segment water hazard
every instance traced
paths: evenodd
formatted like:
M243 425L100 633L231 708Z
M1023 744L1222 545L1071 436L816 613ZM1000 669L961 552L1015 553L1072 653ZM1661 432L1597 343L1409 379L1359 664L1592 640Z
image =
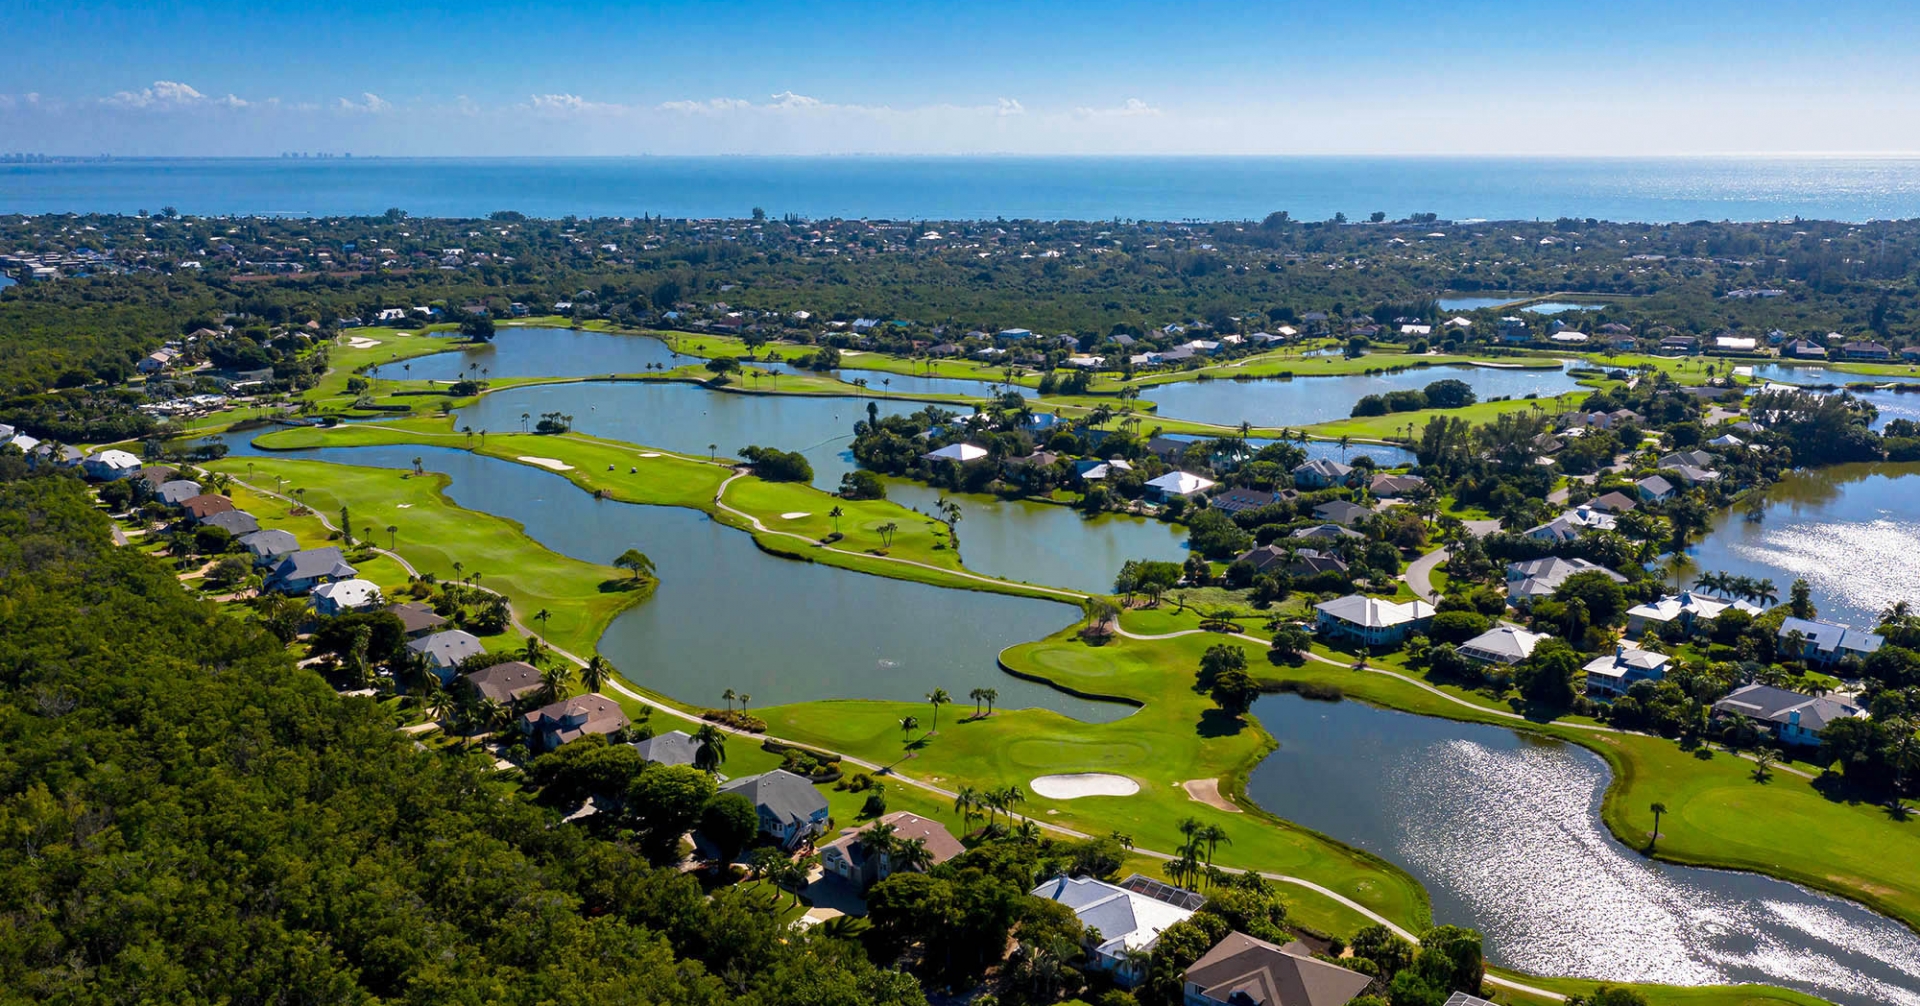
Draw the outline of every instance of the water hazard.
M1794 988L1850 1006L1920 1003L1920 937L1897 922L1852 903L1763 876L1678 866L1649 860L1615 842L1598 817L1609 772L1600 757L1573 745L1526 736L1508 729L1388 711L1355 702L1317 703L1290 696L1266 696L1253 709L1281 746L1252 772L1246 791L1261 807L1388 858L1414 874L1431 895L1436 921L1473 926L1485 935L1489 961L1532 973L1689 985L1755 982Z

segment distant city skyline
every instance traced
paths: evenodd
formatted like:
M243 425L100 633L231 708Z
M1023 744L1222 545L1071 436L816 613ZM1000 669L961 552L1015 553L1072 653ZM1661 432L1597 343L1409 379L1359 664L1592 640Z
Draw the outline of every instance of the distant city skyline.
M8 13L16 48L0 71L0 152L138 156L271 156L288 151L394 156L713 154L1427 154L1535 155L1860 154L1920 152L1920 79L1910 70L1920 11L1858 0L1571 3L1413 2L1230 4L878 4L660 3L641 9L595 1L551 7L478 0L449 9L343 0L319 10L212 0L187 8L76 0Z

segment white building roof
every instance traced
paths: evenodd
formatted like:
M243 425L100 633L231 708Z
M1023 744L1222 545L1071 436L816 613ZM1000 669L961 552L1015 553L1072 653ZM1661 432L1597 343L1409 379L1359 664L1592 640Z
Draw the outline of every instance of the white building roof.
M1182 471L1172 471L1144 483L1146 487L1157 489L1168 495L1188 495L1206 490L1216 484L1213 480Z
M975 445L964 443L955 443L928 453L922 457L932 460L952 460L964 463L973 461L987 456L988 450Z
M1033 888L1031 895L1057 901L1069 907L1087 928L1098 929L1104 940L1098 949L1116 957L1122 950L1147 950L1164 930L1191 917L1193 912L1096 879L1058 877Z
M1475 659L1505 664L1516 663L1529 657L1538 644L1549 637L1545 634L1534 633L1512 626L1500 625L1460 645L1458 651L1460 655Z
M1367 628L1384 628L1433 616L1435 610L1430 604L1417 600L1401 603L1384 599L1355 594L1319 603L1315 609L1336 619Z
M379 597L380 589L375 583L362 579L354 578L320 585L313 589L312 594L315 598L325 600L335 607L340 609L357 608L367 605Z
M111 449L98 452L86 458L87 462L118 470L130 470L141 467L141 461L134 455L123 450L115 449Z

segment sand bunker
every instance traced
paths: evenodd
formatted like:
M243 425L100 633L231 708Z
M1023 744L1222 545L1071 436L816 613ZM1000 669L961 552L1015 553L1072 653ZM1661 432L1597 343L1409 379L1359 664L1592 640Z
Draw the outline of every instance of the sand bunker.
M367 349L375 347L381 344L379 340L358 336L348 338L347 344L350 348L357 349Z
M658 452L645 452L637 455L642 458L655 458L661 456Z
M797 512L787 512L780 515L782 519L789 520L804 518L810 516L809 512Z
M572 470L573 466L556 459L533 456L519 456L518 461L536 465L556 471L565 471Z
M1241 813L1242 809L1225 798L1219 791L1219 779L1202 779L1188 781L1181 784L1189 797L1193 800L1224 811L1234 813Z
M1078 773L1035 777L1030 784L1034 794L1045 798L1062 800L1093 796L1128 796L1136 794L1140 787L1135 781L1124 776L1104 773Z

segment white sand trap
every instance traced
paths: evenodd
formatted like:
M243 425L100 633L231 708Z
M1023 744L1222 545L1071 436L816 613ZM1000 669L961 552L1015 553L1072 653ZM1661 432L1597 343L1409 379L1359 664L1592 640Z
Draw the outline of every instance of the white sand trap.
M414 505L406 502L401 504L396 504L397 508L404 509L410 508Z
M574 467L556 459L533 456L519 456L518 461L536 465L556 471L571 471Z
M1140 787L1135 781L1124 776L1104 773L1077 773L1036 777L1031 782L1031 788L1036 795L1046 798L1063 800L1092 796L1128 796L1136 794Z
M659 452L645 452L637 455L642 458L655 458L661 456Z
M357 349L367 349L375 347L381 344L379 340L358 336L350 338L347 343L350 348Z
M810 512L787 512L780 515L782 519L789 520L793 520L807 517L811 515Z

